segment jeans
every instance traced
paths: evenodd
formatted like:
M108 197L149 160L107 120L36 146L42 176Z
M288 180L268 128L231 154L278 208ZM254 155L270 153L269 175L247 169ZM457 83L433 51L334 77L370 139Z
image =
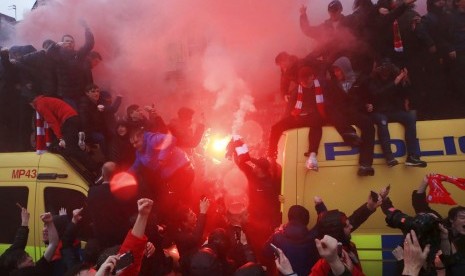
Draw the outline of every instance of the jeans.
M356 125L361 131L361 137L362 142L359 148L359 165L364 166L371 167L373 163L374 140L375 138L375 130L372 118L365 113L352 110L344 110L340 112L334 111L329 114L329 119L330 123L334 124L338 132L342 135L343 129L347 129L345 132L353 128L349 125L351 124Z
M313 152L317 153L319 145L321 140L322 134L322 128L323 122L319 114L315 113L314 114L301 116L288 116L284 118L272 126L269 141L269 152L273 152L277 151L277 145L281 136L284 131L291 129L306 127L310 127L310 131L308 136L309 148L309 152Z
M407 150L408 156L419 156L419 146L417 141L416 126L416 117L415 113L407 111L399 110L400 111L395 111L383 113L378 113L376 112L372 113L373 118L378 128L378 136L381 146L383 152L386 160L390 160L394 158L391 148L390 141L390 135L388 127L388 122L396 122L400 123L404 126L405 130L405 139Z

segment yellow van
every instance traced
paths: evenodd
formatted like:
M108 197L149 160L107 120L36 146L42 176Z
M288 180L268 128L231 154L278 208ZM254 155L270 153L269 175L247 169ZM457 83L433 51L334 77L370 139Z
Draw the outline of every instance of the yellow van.
M49 153L38 155L34 152L23 152L21 153L0 153L0 220L2 224L0 235L0 255L11 245L14 239L15 233L21 222L20 211L16 203L27 208L30 213L29 234L26 250L36 261L42 256L45 248L41 236L43 224L38 215L47 212L58 214L59 208L65 207L70 214L73 209L84 207L91 178L83 167L60 155Z
M350 215L354 210L367 200L370 190L378 191L387 185L391 185L390 195L395 207L409 214L414 215L411 200L412 191L417 188L424 176L430 172L434 172L451 176L465 177L465 119L422 121L417 122L417 132L423 160L428 162L427 168L405 167L406 151L404 139L404 128L399 124L392 122L389 126L393 151L400 164L392 168L387 166L381 152L379 145L375 145L375 155L374 162L375 176L357 177L358 161L358 151L345 145L340 137L333 127L324 127L322 141L320 145L318 157L319 172L309 171L305 168L308 128L297 129L286 132L280 142L280 154L277 161L283 166L282 191L285 200L283 204L283 222L287 219L286 215L290 205L299 204L305 206L311 212L311 226L315 225L316 217L313 200L314 196L321 196L329 209L338 209ZM359 249L362 264L366 275L394 275L393 270L394 260L390 251L402 240L401 231L386 226L382 211L378 210L351 236ZM465 192L453 185L443 184L457 203L465 206ZM434 209L445 216L451 206L443 205L430 205Z

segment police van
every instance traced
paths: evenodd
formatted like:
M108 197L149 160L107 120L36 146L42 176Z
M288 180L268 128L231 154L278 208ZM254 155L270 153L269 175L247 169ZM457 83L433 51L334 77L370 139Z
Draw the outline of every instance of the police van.
M34 152L14 153L0 153L0 220L2 225L0 232L0 255L6 250L14 239L16 230L21 224L20 210L18 204L26 208L30 212L29 228L30 230L26 250L36 261L43 255L45 247L42 241L42 234L43 223L38 216L46 211L57 215L60 208L66 208L69 215L74 209L83 207L86 200L90 182L93 177L85 170L83 166L71 160L66 160L63 156L50 153L39 155Z
M370 191L378 191L387 185L391 185L390 197L395 207L410 215L414 215L411 200L412 191L417 188L426 174L432 172L450 176L465 177L465 119L451 119L453 120L417 121L417 134L422 157L428 164L427 168L405 167L406 151L403 126L392 122L389 127L393 152L400 164L391 168L387 166L378 142L375 146L374 164L375 176L357 177L358 161L358 148L347 147L333 127L324 127L318 155L319 172L310 171L305 168L306 157L304 155L308 146L308 127L286 131L279 144L280 152L278 159L283 168L282 193L285 199L283 205L283 221L287 220L287 210L294 204L304 205L311 213L311 227L316 223L316 213L314 209L314 196L320 196L329 209L338 209L349 215L363 203L366 202ZM394 275L395 263L391 250L402 241L401 231L387 227L381 210L377 210L363 225L352 234L352 239L357 245L365 275ZM443 184L454 200L460 205L465 205L465 192L454 185ZM430 206L444 216L452 205L434 205Z

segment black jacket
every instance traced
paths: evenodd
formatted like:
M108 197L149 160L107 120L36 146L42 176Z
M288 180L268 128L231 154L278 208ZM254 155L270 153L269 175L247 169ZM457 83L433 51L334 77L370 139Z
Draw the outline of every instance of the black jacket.
M90 29L86 28L85 31L85 44L78 50L71 50L62 48L57 45L51 46L48 52L56 62L57 82L57 92L58 96L72 98L78 100L84 93L86 82L86 65L87 67L86 58L94 46L94 37Z
M79 101L78 111L81 122L81 126L83 130L87 135L91 132L96 132L103 133L108 138L106 123L105 125L105 116L104 111L100 111L97 107L98 105L102 104L101 99L100 99L95 103L90 100L85 94Z

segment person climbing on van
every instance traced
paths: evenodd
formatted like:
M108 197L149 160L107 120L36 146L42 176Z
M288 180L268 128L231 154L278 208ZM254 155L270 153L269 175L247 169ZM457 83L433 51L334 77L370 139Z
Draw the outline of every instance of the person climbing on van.
M275 160L277 156L277 145L281 135L284 131L295 128L310 127L308 138L309 145L308 148L309 156L305 166L311 170L318 171L318 164L316 158L320 141L322 136L322 127L324 123L324 110L319 109L318 97L322 95L320 83L316 78L312 68L307 66L300 69L298 75L298 87L292 91L288 103L287 112L287 116L272 126L269 141L268 155L270 159Z
M374 147L375 131L374 125L372 119L365 111L365 103L368 96L368 78L363 75L357 75L353 70L350 60L346 57L341 57L332 64L330 71L331 77L325 95L329 112L330 120L337 122L346 122L355 125L361 129L361 139L359 159L359 168L357 174L360 176L374 176L374 169L372 168Z

